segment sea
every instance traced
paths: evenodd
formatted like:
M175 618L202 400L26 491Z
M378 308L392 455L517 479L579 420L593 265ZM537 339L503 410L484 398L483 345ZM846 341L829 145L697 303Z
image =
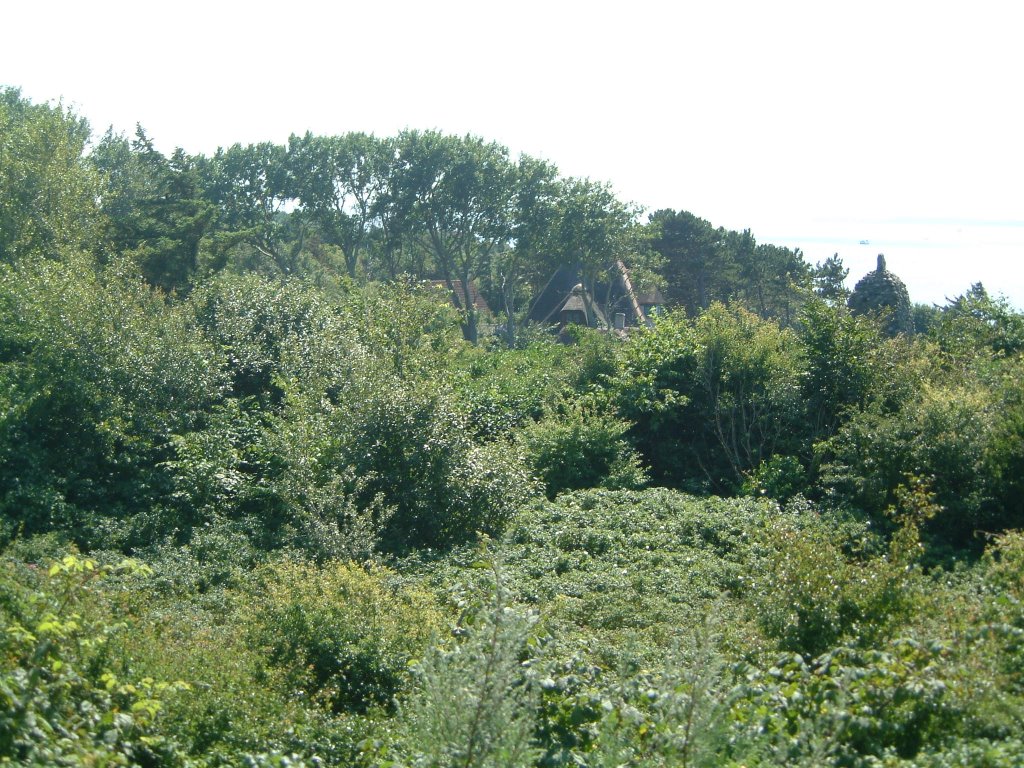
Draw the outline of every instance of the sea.
M849 270L848 287L852 289L860 278L876 268L878 254L884 254L888 270L900 277L907 286L912 302L942 306L980 282L991 296L1003 296L1017 311L1024 311L1024 221L891 219L871 221L837 220L813 222L794 231L756 232L758 241L800 249L809 263L816 264L837 253Z

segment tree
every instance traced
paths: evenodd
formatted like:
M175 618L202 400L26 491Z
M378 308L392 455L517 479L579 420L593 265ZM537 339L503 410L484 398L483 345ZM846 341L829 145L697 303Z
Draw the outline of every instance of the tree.
M794 333L741 308L729 308L717 303L695 320L689 320L680 312L673 312L658 320L652 330L632 337L623 352L622 366L612 385L613 399L620 416L635 423L629 434L651 468L653 481L696 490L735 491L748 473L776 454L791 455L799 450L801 355Z
M641 250L641 243L646 233L637 225L638 207L619 201L609 185L586 179L571 178L564 181L559 199L558 219L552 243L552 250L562 264L574 265L580 270L584 287L592 296L596 294L598 283L604 284L607 294L620 277L620 261L635 261Z
M845 281L849 273L849 269L844 267L842 260L837 253L822 262L818 262L811 271L811 275L815 294L822 299L832 304L845 303L849 295L849 291L845 287Z
M1009 357L1024 351L1024 315L1014 310L1003 297L991 297L981 283L975 283L967 292L949 301L941 310L930 335L951 360L961 360L973 358L980 350L986 350L991 354Z
M679 212L663 209L651 214L650 222L655 231L650 246L664 258L663 273L666 279L669 302L682 305L690 316L695 316L714 301L725 301L732 296L739 267L735 255L737 251L753 250L753 239L747 231L733 238L732 247L727 247L725 230L715 228L708 222L684 211Z
M775 245L761 244L753 248L739 248L736 252L737 260L741 267L741 284L746 306L764 319L775 318L785 325L792 325L803 294L810 280L810 268L799 249L793 250ZM744 232L744 240L752 244L754 239Z
M355 278L360 258L367 246L374 222L375 207L381 191L381 143L372 136L362 133L350 133L342 136L320 137L307 132L303 137L291 136L289 143L295 195L301 204L304 215L315 225L323 241L341 249L349 277Z
M375 173L379 190L371 210L373 225L369 242L369 273L380 279L397 280L403 273L422 280L427 274L427 252L416 243L413 210L415 195L411 194L407 181L410 171L400 154L399 148L403 141L401 137L391 137L380 141L377 157L378 166Z
M557 220L559 187L557 179L557 167L545 162L522 154L516 170L515 211L512 232L513 246L497 249L493 256L491 266L492 293L500 298L500 304L505 316L505 335L509 347L516 346L518 312L526 284L530 277L536 276L537 269L552 248L552 234Z
M220 148L205 169L209 193L220 211L216 246L225 251L239 245L248 246L274 270L286 274L297 273L306 228L300 218L294 220L287 211L295 200L286 147L265 142L243 146L237 143L226 150Z
M72 251L91 248L94 239L96 220L96 178L82 156L90 136L88 123L60 105L34 104L21 97L19 89L0 88L0 262L12 263L29 256L58 258Z
M472 282L484 273L492 255L511 239L515 190L515 170L504 147L473 136L459 138L434 132L405 131L398 138L397 157L400 186L421 241L433 258L437 270L451 291L459 293L465 338L474 344L477 340L479 316L472 297Z
M800 251L769 244L758 244L750 230L737 231L715 228L708 222L689 213L660 210L651 215L650 224L654 232L651 245L664 259L662 270L668 284L668 294L671 304L681 304L692 318L716 301L726 303L738 301L764 319L776 318L786 325L792 325L813 274Z
M845 306L817 298L811 300L802 308L798 330L806 361L806 373L802 380L801 387L806 409L806 426L813 441L830 437L850 412L864 409L872 397L881 372L876 353L882 342L877 326L866 318L854 316Z
M133 141L108 131L88 158L101 179L100 195L102 260L123 255L133 261L150 284L166 291L188 291L199 268L201 242L214 221L215 208L205 197L201 182L198 161L178 148L169 159L159 152L140 125Z

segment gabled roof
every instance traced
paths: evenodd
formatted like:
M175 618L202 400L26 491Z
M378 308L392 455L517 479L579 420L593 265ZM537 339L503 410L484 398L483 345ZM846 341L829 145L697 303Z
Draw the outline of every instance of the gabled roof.
M538 294L530 308L527 319L540 324L550 324L558 322L558 314L575 286L581 282L580 270L574 266L563 265L556 270L542 291Z
M582 295L574 292L565 302L559 312L576 311L587 313L587 308Z

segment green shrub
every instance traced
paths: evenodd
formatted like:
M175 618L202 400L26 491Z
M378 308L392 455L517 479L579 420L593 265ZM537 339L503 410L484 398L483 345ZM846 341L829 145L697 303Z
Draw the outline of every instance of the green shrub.
M948 685L937 662L943 652L943 647L900 638L877 649L857 649L841 646L809 662L799 655L783 656L767 669L748 670L733 694L734 749L738 758L747 755L755 764L782 765L890 765L890 760L915 757L926 745L940 743L957 722L959 714L947 704ZM886 759L871 763L870 758Z
M110 647L119 634L131 631L126 621L115 621L97 605L96 583L116 569L76 555L68 555L50 565L42 577L37 567L30 568L4 557L0 565L0 667L0 762L31 766L72 765L186 765L184 752L160 729L165 702L190 687L184 682L163 683L146 676L122 676L111 671ZM118 568L143 573L143 567L128 561Z
M525 349L502 349L488 352L475 348L464 351L460 359L462 376L457 385L456 394L465 404L469 424L475 436L486 440L508 436L516 429L543 416L545 409L560 401L569 386L565 347L553 343L535 342Z
M769 498L784 503L806 490L808 485L807 472L797 457L784 455L776 455L764 462L748 476L741 489L743 495Z
M985 467L991 478L991 512L983 523L989 530L1015 529L1024 527L1024 397L1021 393L1019 383L1024 372L1024 364L1020 360L1008 365L1000 372L1002 379L996 387L997 403L993 428L986 449Z
M247 644L247 633L235 605L224 591L210 591L200 596L184 596L180 590L173 596L156 592L139 596L147 601L131 635L121 638L119 655L128 669L159 679L178 679L188 681L191 691L168 702L161 713L161 731L201 765L238 765L243 755L268 752L299 753L308 757L340 756L339 763L358 752L357 743L365 737L365 727L357 737L349 731L360 724L334 718L307 697L297 695L288 670L270 665L264 652Z
M586 662L616 667L624 657L641 658L645 664L658 663L680 628L704 616L713 603L732 618L731 641L743 644L752 632L735 600L745 591L746 562L754 557L757 534L777 507L752 500L701 499L663 488L638 491L587 490L564 493L554 501L533 505L517 517L504 538L503 561L509 590L516 600L542 609L545 625L555 636L552 642L567 658L579 653Z
M645 485L647 478L638 455L624 437L630 424L587 407L577 405L566 408L564 413L551 412L545 419L528 424L518 435L518 445L525 455L527 464L543 484L548 498L552 499L563 491L587 488L631 489Z
M913 565L918 555L916 521L906 523L901 532L895 536L887 555L854 559L843 551L843 543L834 530L817 522L801 525L792 520L780 519L765 529L760 539L767 549L762 554L764 560L748 594L752 615L767 636L776 641L780 649L814 657L841 643L852 643L870 648L904 623L913 609L915 591L920 588Z
M982 386L924 386L916 398L904 404L896 414L871 410L861 412L845 423L831 439L817 447L820 453L828 456L821 469L821 483L833 501L881 519L886 509L896 502L896 491L908 475L928 477L942 511L927 527L936 540L959 547L976 546L974 531L998 528L1001 515L991 504L992 471L987 465L995 415L992 394Z
M806 360L806 374L801 383L801 390L805 400L806 426L814 440L826 438L837 430L849 413L864 409L878 394L880 380L884 375L880 350L884 342L878 325L867 318L854 315L843 305L832 305L820 300L812 300L802 307L798 332Z
M383 569L367 570L355 565L336 562L320 567L287 561L261 569L254 589L239 595L245 602L240 614L250 645L266 655L267 661L284 672L295 695L304 695L334 712L363 712L376 707L391 707L394 697L406 686L409 662L420 657L442 628L443 616L429 593L409 587L394 589L388 586L389 572Z
M110 271L99 276L82 264L26 263L0 271L0 436L0 522L8 535L64 530L82 545L130 549L169 532L175 523L166 512L172 485L164 462L170 457L169 436L194 430L224 389L216 352L202 339L186 307L167 305L136 278Z
M625 765L664 766L722 766L729 749L729 678L725 657L717 646L718 640L714 634L713 619L704 618L679 631L681 635L667 651L662 664L656 670L640 669L632 672L614 686L602 703L602 716L593 748L586 756L588 765L613 767Z
M464 766L468 768L514 768L532 764L538 752L532 744L537 690L531 677L533 641L530 630L537 616L508 604L498 567L491 561L479 561L477 567L491 565L493 578L486 593L465 607L456 643L432 648L415 667L415 686L402 711L404 731L399 748L413 766Z
M353 394L344 402L344 410L336 409L325 420L325 434L330 435L318 457L322 466L341 472L348 471L362 480L353 497L361 510L376 504L388 510L388 517L381 527L382 545L389 551L400 551L413 547L438 547L473 539L477 531L498 534L518 509L536 494L536 485L516 453L503 441L478 446L456 401L449 393L431 384L411 384L387 378L371 389Z
M777 453L794 455L799 452L803 403L801 397L802 352L794 334L741 309L730 309L716 303L693 322L681 314L670 314L656 321L654 329L632 336L622 353L622 365L612 384L613 401L621 417L635 423L629 435L649 466L655 481L676 487L732 492L742 484L744 475Z
M1002 741L996 741L985 739L966 739L939 749L919 754L912 760L905 763L887 762L886 766L892 765L896 768L1016 768L1024 763L1024 742L1015 738Z
M332 309L320 292L298 280L276 281L250 274L245 276L221 275L203 286L192 295L191 304L205 334L224 354L232 385L232 394L239 398L253 398L263 405L277 405L283 394L277 379L283 374L283 351L289 342L325 333L332 323Z

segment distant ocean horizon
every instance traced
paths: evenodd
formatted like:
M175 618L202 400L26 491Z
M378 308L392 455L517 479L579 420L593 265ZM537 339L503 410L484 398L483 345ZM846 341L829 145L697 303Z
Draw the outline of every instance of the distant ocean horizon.
M780 233L754 233L759 242L800 249L809 263L816 264L838 253L848 271L847 286L852 289L859 279L876 268L878 254L885 254L887 269L903 279L914 303L943 305L967 291L980 281L991 296L1004 296L1017 310L1024 310L1024 221L893 219L882 221L815 221L809 226L788 228Z

